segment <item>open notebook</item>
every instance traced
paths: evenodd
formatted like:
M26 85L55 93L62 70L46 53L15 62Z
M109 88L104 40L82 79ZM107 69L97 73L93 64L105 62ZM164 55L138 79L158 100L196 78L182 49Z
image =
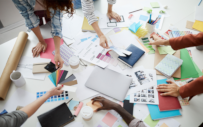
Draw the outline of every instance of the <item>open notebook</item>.
M157 70L167 77L170 78L182 64L183 62L184 61L172 55L169 54L165 56L161 61L155 68Z

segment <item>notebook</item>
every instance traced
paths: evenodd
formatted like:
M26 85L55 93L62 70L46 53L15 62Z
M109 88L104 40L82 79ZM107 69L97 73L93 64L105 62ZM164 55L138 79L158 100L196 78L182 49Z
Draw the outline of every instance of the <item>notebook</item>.
M168 78L170 78L182 64L183 62L184 61L172 55L169 54L165 56L158 64L155 68L157 70Z
M86 17L84 17L82 28L83 33L84 32L89 32L87 31L91 32L95 32L94 28L90 25L89 25L88 21ZM100 18L98 17L97 17L98 19Z
M160 94L162 93L158 92L159 102L159 107L160 111L165 111L174 110L181 109L181 106L177 97L165 96L161 96ZM163 79L161 80L157 80L157 83L158 85L163 84L167 84L167 79Z
M132 44L130 44L126 50L132 52L132 54L128 56L124 57L120 56L118 58L119 61L132 68L134 65L141 57L145 52L134 45Z
M39 116L38 115L38 119L42 127L62 127L71 122L74 121L74 117L66 104L67 103L64 103L62 104L47 112L46 112L43 114Z

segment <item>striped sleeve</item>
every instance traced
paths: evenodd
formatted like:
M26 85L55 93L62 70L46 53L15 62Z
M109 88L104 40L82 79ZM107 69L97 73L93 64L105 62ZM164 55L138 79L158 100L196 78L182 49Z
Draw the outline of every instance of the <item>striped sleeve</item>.
M93 0L81 0L82 4L82 8L84 15L87 19L89 24L91 25L95 22L98 21L98 20L94 13L94 9ZM111 5L116 3L116 0L107 0L110 5L111 3Z

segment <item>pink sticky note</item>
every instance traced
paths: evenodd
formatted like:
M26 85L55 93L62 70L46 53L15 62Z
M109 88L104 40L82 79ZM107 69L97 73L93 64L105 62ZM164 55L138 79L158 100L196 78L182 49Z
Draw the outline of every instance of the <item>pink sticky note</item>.
M115 122L117 121L117 117L116 117L110 113L108 112L102 120L104 123L111 127L112 127Z
M55 63L54 59L54 55L52 53L55 49L54 41L53 38L48 38L50 39L45 39L45 43L47 43L47 48L45 52L43 53L42 51L40 54L40 58L46 58L51 59L52 62ZM61 39L60 45L64 44L63 43L63 39Z

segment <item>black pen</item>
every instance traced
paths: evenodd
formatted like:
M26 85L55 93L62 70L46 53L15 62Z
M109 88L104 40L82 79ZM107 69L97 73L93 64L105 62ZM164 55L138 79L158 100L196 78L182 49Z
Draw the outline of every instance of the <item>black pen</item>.
M73 98L69 100L66 104L68 104Z

